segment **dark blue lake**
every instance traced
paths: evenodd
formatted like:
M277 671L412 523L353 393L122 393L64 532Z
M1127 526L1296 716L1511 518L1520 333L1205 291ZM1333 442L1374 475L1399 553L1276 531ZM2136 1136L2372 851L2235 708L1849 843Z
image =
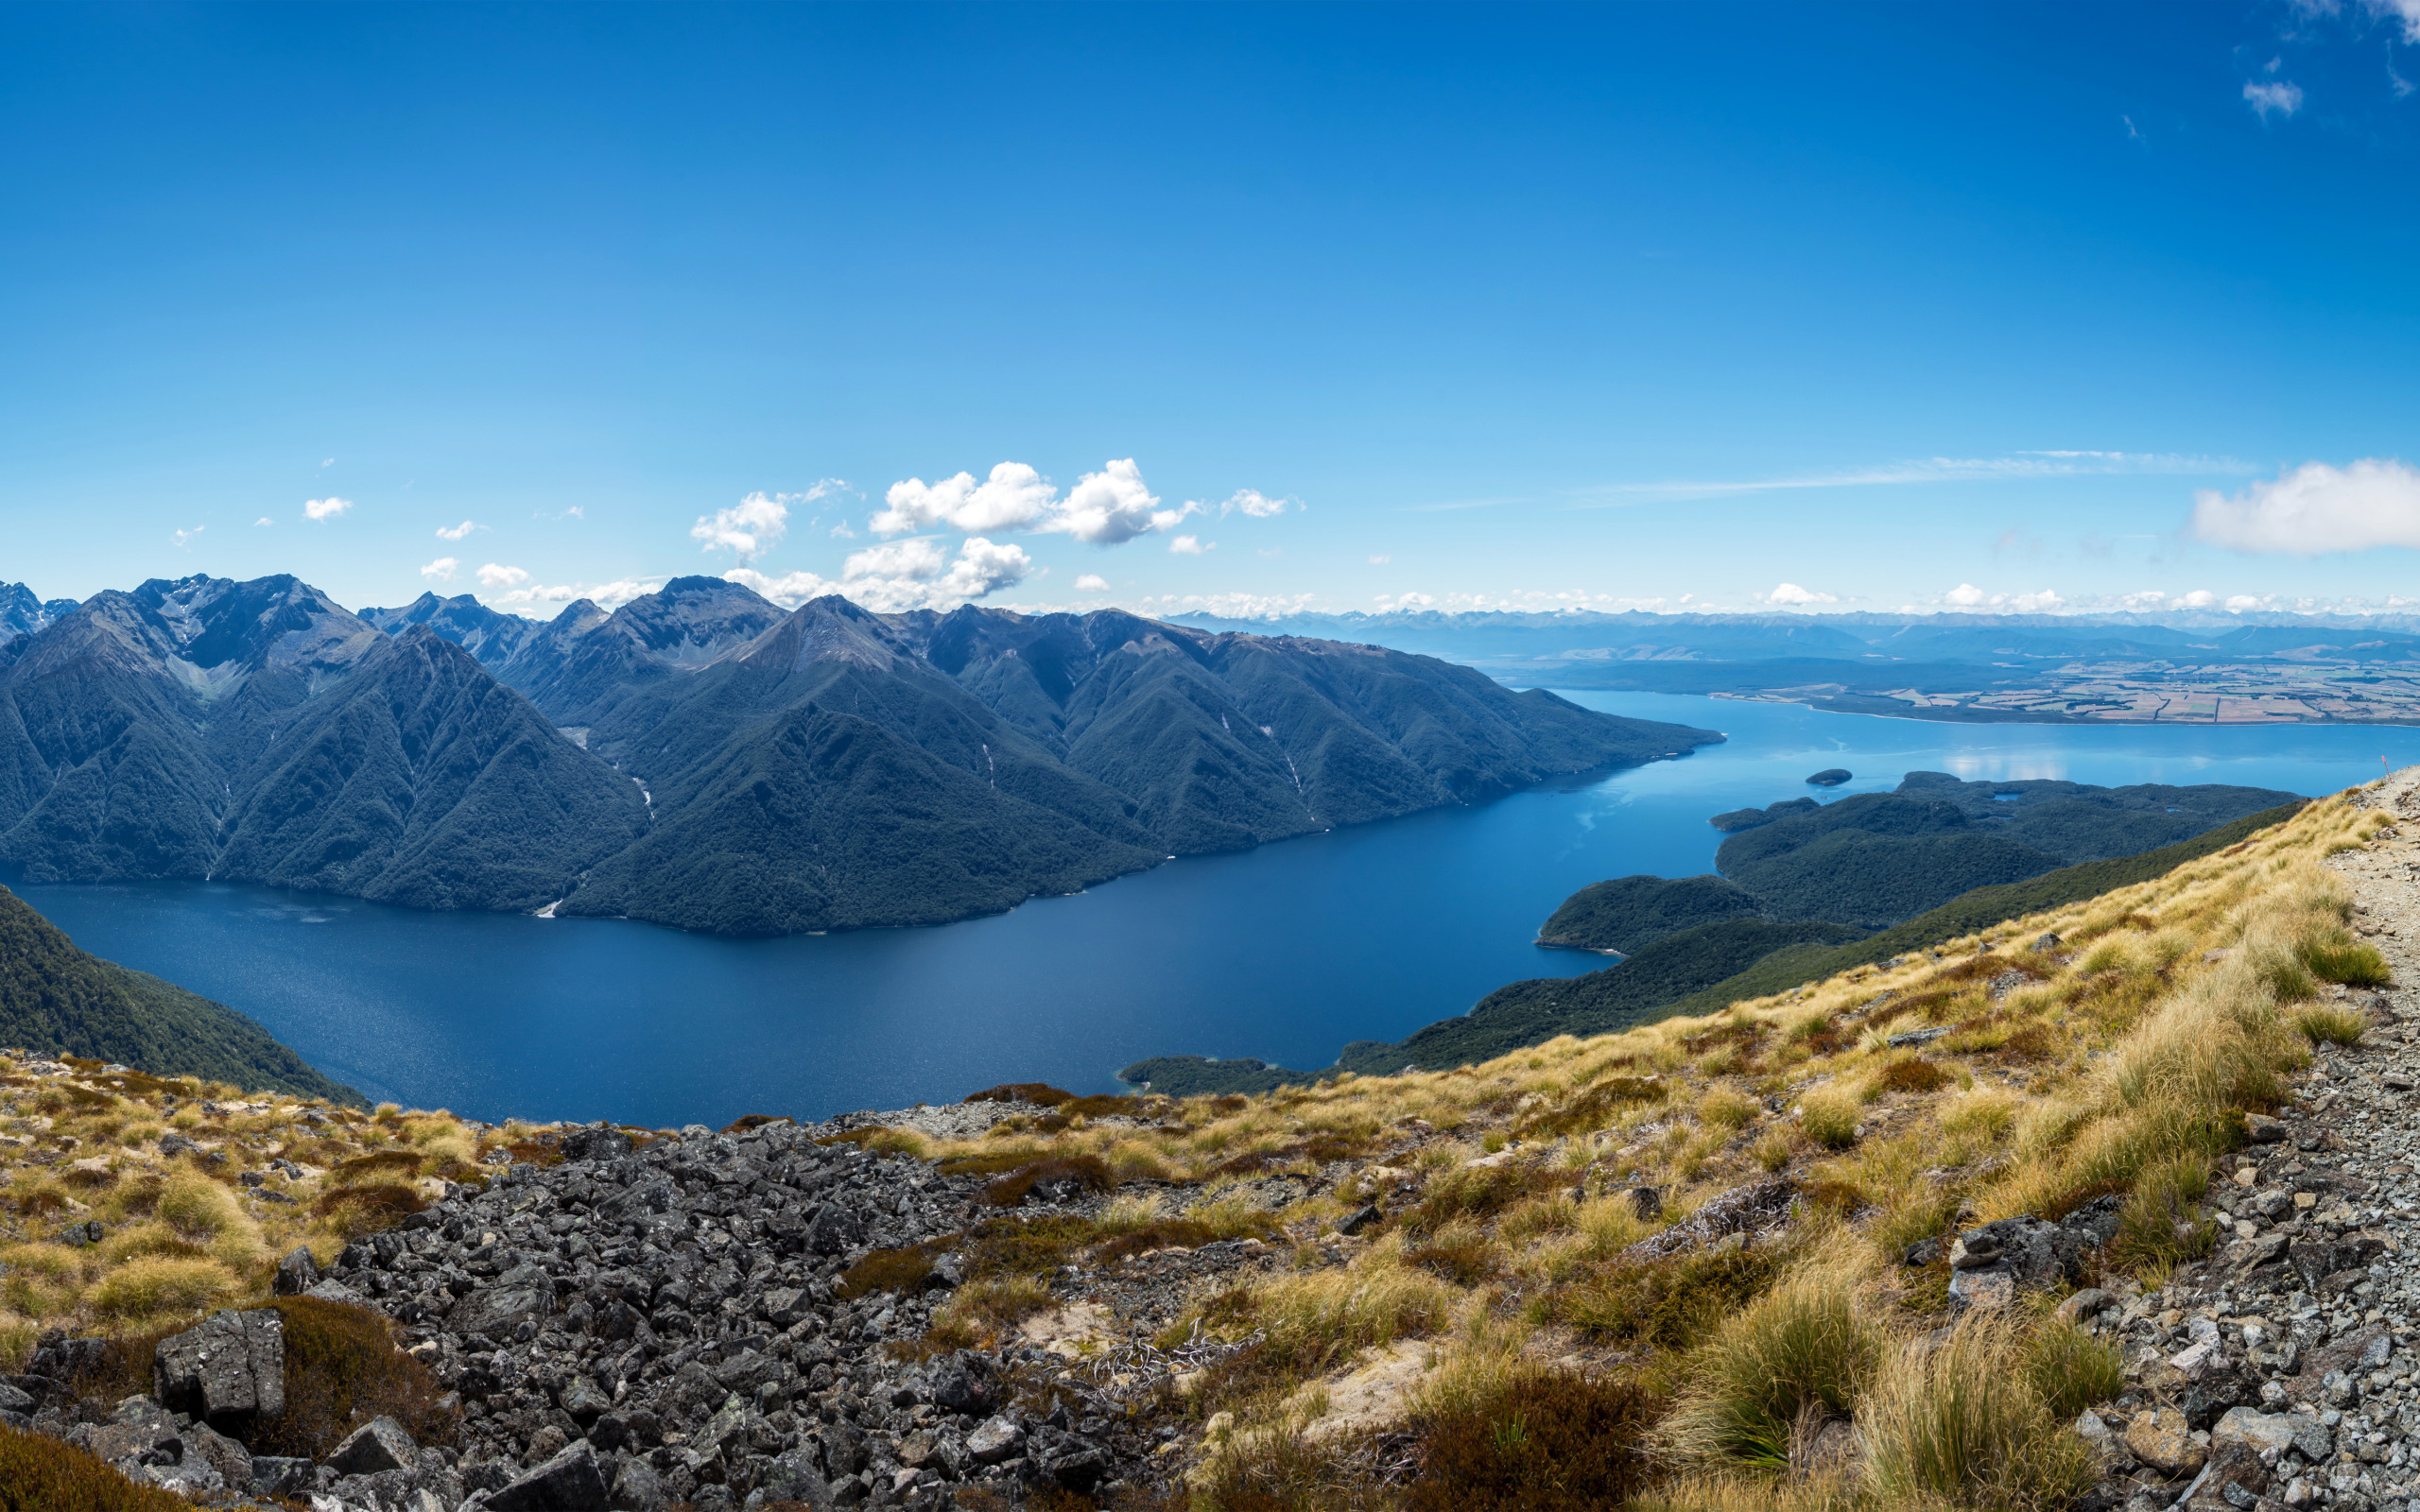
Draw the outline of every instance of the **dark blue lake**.
M1585 706L1726 730L1729 744L1612 776L1217 857L1187 859L1069 898L1032 902L1008 915L937 928L757 941L724 941L629 922L424 913L321 896L210 884L26 887L25 898L94 953L157 974L243 1009L328 1074L379 1099L476 1115L720 1124L748 1111L806 1115L953 1099L1002 1080L1046 1080L1080 1091L1113 1091L1115 1071L1148 1054L1190 1052L1318 1068L1352 1039L1396 1039L1515 978L1597 970L1602 958L1531 946L1537 925L1571 890L1609 876L1711 870L1715 812L1806 794L1808 772L1843 765L1858 775L1827 797L1892 788L1911 768L1974 779L2056 778L2104 784L2227 782L2322 795L2420 760L2420 729L1984 726L1896 720L1703 697L1576 693Z

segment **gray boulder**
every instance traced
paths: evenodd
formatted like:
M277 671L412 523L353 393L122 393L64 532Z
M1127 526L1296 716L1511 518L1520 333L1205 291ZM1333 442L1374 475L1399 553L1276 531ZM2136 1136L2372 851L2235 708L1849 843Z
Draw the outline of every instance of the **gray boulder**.
M609 1512L609 1488L603 1468L592 1444L579 1439L534 1469L490 1495L486 1504L491 1512Z
M630 1136L615 1127L603 1124L568 1132L562 1141L562 1154L567 1160L614 1160L630 1154L632 1146Z
M807 1245L816 1254L827 1256L838 1255L862 1240L864 1230L862 1219L853 1208L838 1202L827 1202L821 1205L808 1227Z
M274 1280L274 1291L277 1296L299 1296L307 1292L320 1280L319 1269L308 1248L298 1246L280 1263Z
M755 1489L767 1503L794 1503L822 1512L835 1506L833 1490L817 1468L810 1451L800 1448L784 1453L769 1463Z
M502 1340L510 1339L522 1323L542 1324L553 1313L555 1297L552 1279L537 1265L523 1264L504 1273L489 1285L475 1289L460 1298L446 1315L447 1326L456 1332Z
M163 1339L154 1349L155 1397L168 1409L208 1421L215 1427L238 1431L257 1418L274 1417L285 1410L283 1316L271 1308L245 1312L220 1311L193 1330Z
M325 1463L341 1476L373 1475L395 1470L410 1471L418 1462L419 1445L392 1417L381 1416L351 1433L330 1454Z
M315 1466L306 1458L280 1456L254 1456L251 1462L250 1485L252 1495L263 1498L301 1499L316 1483Z

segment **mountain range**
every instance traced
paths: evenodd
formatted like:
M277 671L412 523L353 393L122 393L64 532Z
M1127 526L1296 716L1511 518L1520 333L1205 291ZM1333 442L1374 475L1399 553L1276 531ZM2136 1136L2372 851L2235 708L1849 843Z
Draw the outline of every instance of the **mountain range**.
M1548 777L1676 755L1721 737L1711 731L1596 713L1542 691L1512 692L1474 670L1376 646L1173 627L1114 610L1030 617L994 609L877 615L835 596L786 611L736 583L687 577L610 611L582 600L542 626L458 596L354 613L290 576L241 582L198 576L102 593L67 610L9 595L31 628L0 641L0 860L31 881L216 878L314 888L415 906L622 916L735 936L943 921L1080 888L1184 853L1221 850L1496 795Z

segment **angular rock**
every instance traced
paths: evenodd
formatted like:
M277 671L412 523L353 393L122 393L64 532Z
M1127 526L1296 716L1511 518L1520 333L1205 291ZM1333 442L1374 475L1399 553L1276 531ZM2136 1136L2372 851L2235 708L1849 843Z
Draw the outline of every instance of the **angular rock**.
M608 1512L609 1491L603 1471L593 1446L580 1439L533 1469L490 1495L486 1503L488 1512Z
M2280 1452L2294 1447L2296 1431L2306 1419L2295 1414L2264 1414L2249 1407L2238 1407L2226 1412L2212 1430L2212 1449L2238 1443L2250 1446L2255 1452L2273 1451Z
M537 1265L522 1264L503 1274L493 1282L461 1297L445 1316L448 1327L456 1332L488 1337L501 1341L510 1339L522 1324L541 1325L554 1313L554 1289L551 1278Z
M294 1499L302 1497L316 1482L315 1467L307 1458L276 1456L254 1456L251 1462L251 1493L256 1497Z
M2116 1300L2104 1290L2096 1287L2080 1290L2062 1301L2056 1311L2060 1321L2075 1324L2090 1318Z
M807 1228L807 1246L818 1255L832 1256L840 1254L862 1240L864 1231L863 1221L854 1209L838 1202L825 1202L819 1207Z
M559 1405L585 1429L612 1408L612 1399L592 1381L583 1376L575 1380L562 1390Z
M2284 1121L2262 1114L2249 1113L2245 1117L2246 1133L2253 1143L2261 1144L2281 1143L2288 1137L2289 1129Z
M417 1462L420 1448L407 1432L392 1417L381 1416L350 1434L329 1455L325 1463L340 1475L373 1475L391 1470L411 1470Z
M2081 1258L2089 1242L2076 1229L2023 1215L1986 1224L1962 1233L1950 1251L1951 1265L1958 1269L2004 1268L2019 1287L2041 1290L2073 1280L2081 1269Z
M605 1124L571 1131L563 1136L561 1147L565 1160L614 1160L630 1154L632 1146L631 1137L619 1129Z
M2129 1422L2122 1435L2126 1448L2135 1458L2171 1477L2198 1472L2207 1459L2204 1450L2191 1438L2191 1432L2182 1413L2166 1408L2137 1413Z
M238 1431L257 1418L274 1417L285 1410L283 1316L271 1308L247 1312L220 1311L194 1329L163 1340L155 1347L153 1374L156 1397L168 1409L205 1419L215 1426Z
M985 1465L997 1463L1015 1454L1025 1439L1024 1430L1005 1418L993 1418L979 1426L966 1438L966 1449L976 1461Z
M1953 1309L1962 1310L1999 1311L2013 1306L2018 1287L2014 1274L2004 1265L1979 1269L1962 1269L1953 1271L1948 1290Z
M793 1503L822 1512L835 1506L833 1490L815 1465L811 1452L801 1448L783 1453L769 1464L755 1488L767 1503Z
M1383 1214L1377 1206L1374 1203L1366 1205L1337 1220L1334 1226L1335 1232L1342 1236L1357 1235L1382 1220Z

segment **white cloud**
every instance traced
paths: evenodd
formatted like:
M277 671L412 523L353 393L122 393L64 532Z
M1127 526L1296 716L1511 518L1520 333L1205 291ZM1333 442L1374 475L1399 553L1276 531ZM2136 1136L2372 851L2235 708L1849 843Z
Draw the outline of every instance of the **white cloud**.
M271 526L274 523L271 517L263 516L256 519L254 523L255 527Z
M1162 509L1132 458L1107 462L1101 472L1084 474L1063 500L1052 484L1028 465L1012 461L996 464L983 482L963 472L930 485L916 477L893 484L885 493L886 507L872 517L869 527L878 536L890 536L944 526L966 532L1029 531L1069 534L1083 542L1112 546L1169 526L1204 507L1196 502L1174 509Z
M2237 594L2225 599L2224 609L2232 612L2239 612L2262 608L2271 601L2271 596L2265 595Z
M850 527L846 521L837 522L830 531L831 538L852 540L856 539L856 532Z
M491 591L499 592L515 589L529 580L531 575L521 568L490 562L478 568L475 575L483 587Z
M844 562L843 581L875 577L903 577L920 581L937 576L947 564L942 547L929 538L917 538L868 548L851 554Z
M2403 27L2403 42L2420 46L2420 0L2366 0L2367 8L2376 15L2399 19Z
M1235 619L1272 620L1320 607L1316 595L1307 593L1293 595L1259 595L1241 592L1204 595L1200 594L1147 596L1132 603L1135 611L1149 616L1196 612Z
M484 599L492 606L556 608L585 598L609 610L660 589L666 579L660 578L627 578L600 584L537 585L517 586ZM525 581L529 575L516 568L494 568L492 564L478 573L483 584L492 590ZM508 579L490 580L490 571L515 576Z
M184 549L193 538L206 530L206 525L199 525L188 531L181 528L173 530L175 543L179 549Z
M2194 590L2180 596L2174 600L2176 607L2192 609L2208 608L2218 603L2218 595L2207 590Z
M1761 602L1785 606L1802 606L1821 603L1826 604L1839 602L1838 596L1827 593L1810 591L1798 585L1785 581L1778 584L1771 592L1754 595Z
M1289 497L1270 498L1254 490L1242 488L1219 507L1221 517L1232 511L1239 511L1248 516L1257 518L1272 517L1301 507L1299 502Z
M2319 462L2307 463L2272 481L2258 481L2232 498L2208 490L2197 491L2191 529L2200 540L2246 552L2305 556L2362 550L2380 545L2420 546L2420 471L2397 459L2363 458L2340 469Z
M1109 461L1100 472L1083 474L1056 513L1036 528L1067 533L1082 542L1105 545L1120 544L1145 533L1168 528L1201 507L1191 503L1180 509L1160 510L1158 498L1150 492L1135 463L1131 459Z
M1172 554L1195 556L1205 555L1216 548L1215 542L1205 544L1196 536L1188 534L1175 537L1170 541L1167 549Z
M343 514L354 507L353 501L331 495L325 499L307 500L304 506L304 513L307 519L315 522L327 520Z
M1079 576L1075 581L1075 587L1078 592L1098 593L1110 592L1110 585L1101 576L1091 574L1086 574Z
M1369 565L1389 565L1392 560L1391 555L1371 555L1367 559Z
M2242 95L2265 123L2273 112L2289 118L2298 112L2304 101L2304 93L2300 87L2289 81L2266 82L2248 81L2243 85Z
M876 535L893 535L945 524L967 533L1028 528L1053 506L1057 490L1029 465L1006 460L993 468L988 478L980 483L965 471L929 486L917 477L895 483L885 492L886 508L873 516L869 525Z
M960 542L956 560L948 559L931 540L923 539L886 544L850 555L838 582L804 571L775 577L744 567L723 575L776 602L791 608L813 598L838 593L879 613L922 609L947 610L1017 584L1033 573L1033 562L1021 547L971 536Z
M458 558L451 557L441 557L419 569L421 575L435 581L449 582L455 578L459 564ZM487 580L482 574L483 583Z
M743 561L752 561L779 541L785 533L789 507L797 495L754 492L745 496L738 505L719 510L711 516L700 516L689 533L692 539L701 542L703 551L731 550Z
M336 460L333 456L324 459L320 465L323 468L333 466Z
M1963 583L1943 594L1937 603L1953 609L1982 610L1994 612L2029 614L2055 612L2067 603L2061 595L2048 589L2031 593L1989 593L1969 583ZM2163 595L2149 595L2155 599Z
M1433 595L1416 592L1409 592L1399 595L1381 594L1374 596L1374 601L1383 609L1420 609L1434 605L1438 601Z
M458 526L439 528L435 533L437 538L450 541L460 541L475 531L482 528L471 521L465 520Z

